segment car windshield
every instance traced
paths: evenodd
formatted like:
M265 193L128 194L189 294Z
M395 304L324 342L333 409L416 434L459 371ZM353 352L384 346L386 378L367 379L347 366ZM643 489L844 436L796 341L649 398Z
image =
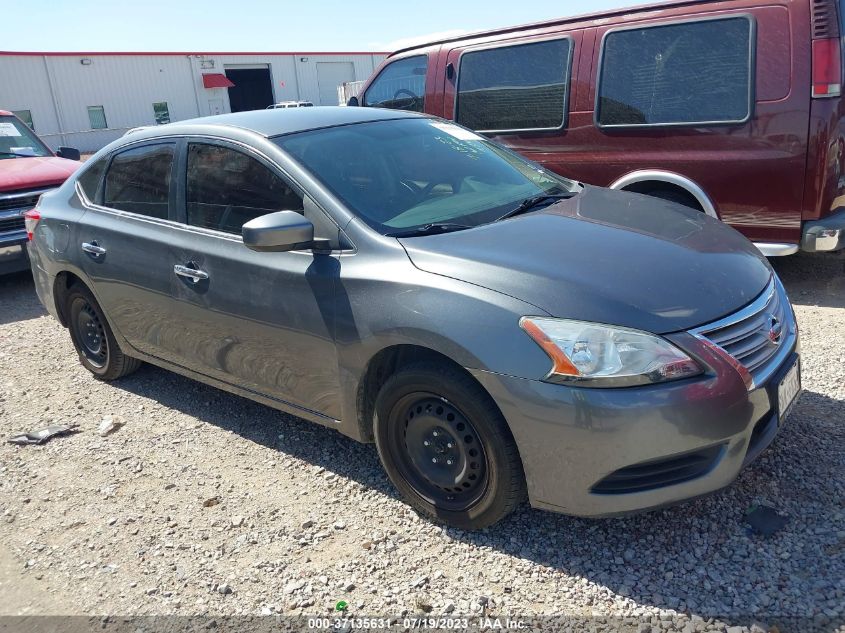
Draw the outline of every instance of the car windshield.
M17 118L9 116L0 116L0 159L12 159L22 157L38 157L51 156L51 153L31 130Z
M275 138L276 143L317 178L360 218L382 234L406 233L435 224L448 223L453 229L468 228L494 221L506 214L529 197L564 194L579 190L579 186L462 127L440 120L415 118L363 123L296 133Z

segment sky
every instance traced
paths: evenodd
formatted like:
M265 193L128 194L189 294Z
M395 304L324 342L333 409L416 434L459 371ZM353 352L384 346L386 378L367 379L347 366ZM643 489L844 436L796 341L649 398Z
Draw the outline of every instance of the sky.
M328 0L233 0L31 0L23 2L5 2L2 22L15 28L4 28L0 50L40 52L60 51L77 52L119 51L143 52L156 51L190 52L351 51L391 51L409 44L481 30L640 4L644 0L537 0L525 1L483 0Z

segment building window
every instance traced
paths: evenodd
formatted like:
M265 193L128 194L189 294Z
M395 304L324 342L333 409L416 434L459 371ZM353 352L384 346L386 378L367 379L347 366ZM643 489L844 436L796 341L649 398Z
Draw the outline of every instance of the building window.
M472 129L486 132L503 131L558 129L564 127L572 44L569 38L551 41L537 42L464 53L461 57L456 108L456 121Z
M135 148L118 153L112 160L105 178L104 199L103 204L108 207L157 218L167 219L169 215L170 186L174 152L174 144L155 144Z
M303 211L303 198L291 189L282 179L256 160L240 152L221 146L202 144L189 144L187 163L187 224L240 235L242 225L250 220L273 212L285 210Z
M87 108L89 119L91 129L107 129L108 127L103 106L100 105L96 106L88 106Z
M28 127L34 131L34 126L32 116L30 110L18 110L13 112L13 114L23 121Z
M361 102L366 106L405 110L419 112L424 112L425 82L428 58L424 55L397 60L386 66L368 88Z
M170 123L170 118L168 106L167 102L157 102L152 104L153 108L155 122L157 125L161 125Z
M748 17L737 17L612 31L607 34L604 40L598 90L599 94L596 117L600 126L668 125L742 122L751 117L753 24Z

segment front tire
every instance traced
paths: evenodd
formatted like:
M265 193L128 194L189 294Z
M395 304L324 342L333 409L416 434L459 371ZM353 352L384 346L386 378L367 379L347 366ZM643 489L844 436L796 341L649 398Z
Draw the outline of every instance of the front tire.
M137 370L141 364L140 360L126 356L119 347L102 310L91 292L84 286L76 285L71 288L66 296L65 313L68 317L68 326L72 341L83 366L101 380L113 380L127 375Z
M435 363L421 363L407 367L387 380L378 394L375 405L374 434L379 456L388 475L408 503L425 516L458 528L470 530L480 529L496 523L510 513L525 497L524 473L515 442L501 413L491 398L471 377L456 369Z

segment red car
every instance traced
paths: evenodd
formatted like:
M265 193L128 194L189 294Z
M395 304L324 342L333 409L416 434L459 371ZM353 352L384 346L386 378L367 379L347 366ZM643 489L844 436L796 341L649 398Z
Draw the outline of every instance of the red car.
M843 0L673 0L662 3L474 34L398 51L387 58L351 104L422 111L454 120L516 150L560 174L590 183L665 198L702 210L741 231L766 255L786 255L799 251L827 251L845 248L845 107L842 97Z
M27 235L22 214L35 206L41 194L62 184L79 166L80 152L72 148L62 147L54 154L29 127L9 111L0 110L0 274L28 270L29 266L26 249Z

